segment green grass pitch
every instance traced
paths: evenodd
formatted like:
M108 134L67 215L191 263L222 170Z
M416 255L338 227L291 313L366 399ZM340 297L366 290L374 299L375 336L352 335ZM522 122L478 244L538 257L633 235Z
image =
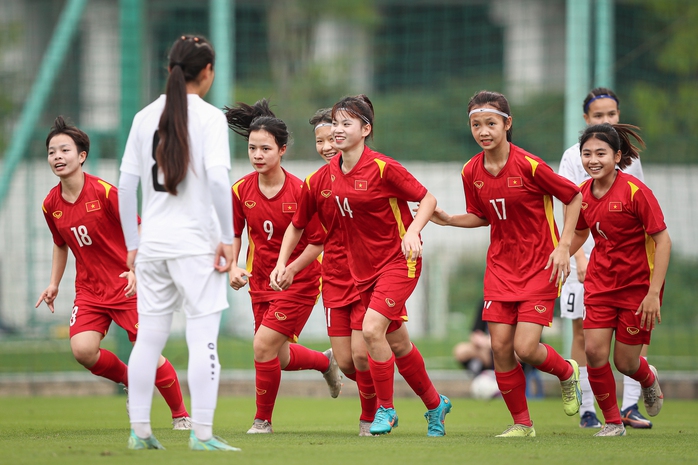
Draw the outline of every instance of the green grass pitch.
M698 463L698 401L667 401L651 430L628 430L628 436L620 438L592 438L594 431L578 428L578 417L565 417L559 399L531 401L530 406L538 437L530 439L499 439L493 437L511 424L509 415L501 399L488 402L467 399L453 399L453 410L446 418L447 436L443 438L427 438L423 404L416 398L395 399L400 422L393 433L384 437L358 438L358 399L279 398L275 410L273 435L245 435L254 415L254 399L250 397L221 397L218 402L214 432L243 451L238 453L190 452L187 446L188 432L172 431L166 405L159 396L154 400L153 425L155 435L168 450L164 451L131 451L126 449L129 428L123 396L106 397L18 397L1 399L0 424L0 464L149 464L231 464L328 465L381 463L397 465L416 464L495 464L522 465L526 464L625 463L636 465Z

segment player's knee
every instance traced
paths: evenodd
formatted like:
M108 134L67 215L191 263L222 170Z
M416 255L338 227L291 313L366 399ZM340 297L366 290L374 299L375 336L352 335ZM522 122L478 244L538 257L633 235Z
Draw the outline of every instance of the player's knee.
M92 367L97 361L99 356L99 347L95 348L87 345L71 345L71 349L74 357L76 361L85 367L88 368Z

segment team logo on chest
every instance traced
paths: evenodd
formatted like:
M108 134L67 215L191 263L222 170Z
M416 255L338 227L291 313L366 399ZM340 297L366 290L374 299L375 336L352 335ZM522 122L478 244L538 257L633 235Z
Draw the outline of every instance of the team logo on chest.
M621 212L622 210L622 202L618 201L613 201L609 202L609 211L612 212Z
M99 200L94 200L85 203L87 213L88 212L96 211L101 209L101 206Z
M582 210L586 210L588 207L588 203L584 202L582 202L581 206Z
M322 190L321 193L322 196L326 198L329 198L332 193L332 191L330 190Z
M60 219L62 217L63 213L62 211L54 211L52 214L53 217L57 219Z
M478 181L474 181L474 184L476 188L480 189L484 186L484 182L479 180Z
M507 180L507 186L510 188L518 188L523 186L522 178L520 177L508 177Z
M368 184L367 180L355 180L355 190L362 191L366 191L367 189Z
M282 203L282 209L283 213L293 213L297 211L297 203L295 202L289 202L285 203Z
M254 208L256 206L256 202L249 200L244 202L245 206L250 209Z

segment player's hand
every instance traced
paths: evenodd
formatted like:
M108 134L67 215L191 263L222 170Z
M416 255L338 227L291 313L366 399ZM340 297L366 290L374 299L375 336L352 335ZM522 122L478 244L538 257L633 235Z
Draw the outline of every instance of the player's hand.
M544 269L552 268L551 274L549 282L555 282L556 286L559 286L565 283L567 277L570 273L570 263L569 248L559 244L557 248L550 254L549 259Z
M588 260L585 255L583 259L576 259L577 274L578 282L583 283L585 279L588 266Z
M219 243L216 249L214 261L214 267L218 272L223 273L229 272L232 266L234 260L233 253L233 248L232 244L227 244Z
M656 324L661 324L661 316L659 295L648 294L643 300L635 314L641 316L640 328L642 329L651 330L655 328Z
M240 268L236 265L232 265L230 271L229 270L230 286L235 290L239 290L247 284L249 279L252 275L247 270Z
M130 270L134 270L135 268L135 261L138 250L139 249L135 249L127 252L127 266Z
M422 243L419 235L408 230L403 237L401 246L402 252L405 256L407 260L412 260L416 261L420 257L422 256Z
M430 221L441 226L445 226L449 224L451 216L442 209L437 206L435 210L430 219Z
M270 285L273 289L277 291L281 291L285 290L289 288L293 282L295 274L292 270L284 265L277 265L270 275Z
M119 277L127 279L127 284L124 290L126 297L133 297L136 293L136 279L134 271L128 271L120 274Z
M57 296L58 292L58 287L53 285L49 285L42 293L35 305L35 308L38 308L42 302L45 302L52 313L56 312L55 311L54 306L54 302Z

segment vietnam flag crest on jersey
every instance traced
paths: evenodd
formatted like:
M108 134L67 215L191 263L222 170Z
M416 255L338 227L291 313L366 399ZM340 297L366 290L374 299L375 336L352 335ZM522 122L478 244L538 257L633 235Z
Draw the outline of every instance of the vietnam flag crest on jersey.
M621 212L622 210L622 202L618 201L613 201L609 202L609 211L612 212Z
M510 188L515 188L522 187L523 183L522 178L517 176L518 177L508 177L507 180L507 186Z
M364 191L368 190L367 189L367 184L368 184L367 180L355 180L355 190Z
M90 201L85 203L86 209L87 212L91 212L96 211L101 209L101 205L98 199L96 200Z
M285 202L287 203L282 203L282 209L283 213L295 213L297 210L297 203L295 202Z

